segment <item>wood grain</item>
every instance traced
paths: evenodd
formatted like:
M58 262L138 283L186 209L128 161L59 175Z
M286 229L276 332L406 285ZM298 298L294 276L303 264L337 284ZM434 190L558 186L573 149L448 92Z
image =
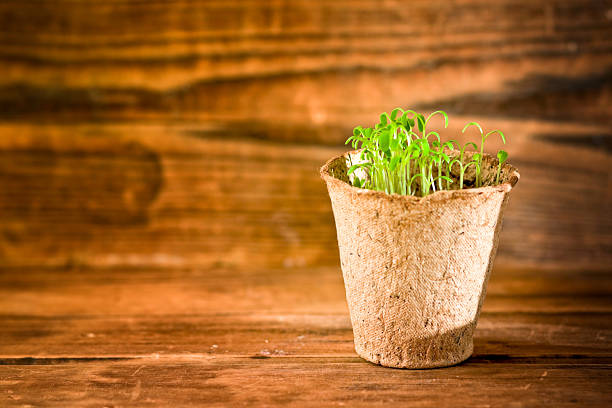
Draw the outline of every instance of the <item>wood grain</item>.
M446 369L417 371L385 369L360 360L353 351L352 333L345 303L340 271L336 268L302 269L291 274L284 270L152 270L148 269L110 270L3 270L0 276L0 325L4 328L0 337L0 404L6 406L175 405L236 405L273 406L291 404L301 406L339 405L362 406L399 402L423 406L496 405L538 406L544 404L559 406L606 406L609 402L611 354L612 282L608 273L544 272L496 269L491 279L489 293L476 333L474 355L464 364Z
M0 259L7 265L191 265L328 266L337 264L337 250L330 208L315 169L337 151L354 125L372 123L379 112L399 105L451 111L453 115L447 136L456 138L464 123L474 119L508 134L510 159L524 175L509 207L498 262L523 267L609 270L612 260L610 169L612 34L608 2L503 0L492 5L478 0L450 2L378 2L365 0L256 2L251 0L147 2L124 0L99 3L64 1L0 2ZM496 140L489 145L490 152L500 147Z
M133 124L121 125L84 124L78 125L0 125L0 132L11 136L0 141L0 220L0 250L4 265L121 265L198 267L215 265L275 267L326 266L338 264L335 230L327 193L318 175L318 167L343 148L222 137L222 133L196 125ZM608 178L609 154L603 151L551 143L525 136L520 126L506 124L514 136L508 149L522 175L521 183L512 196L505 220L498 260L502 264L526 267L608 269L612 258L612 219L608 216L611 202L608 185L597 181Z
M214 122L230 132L238 128L265 138L340 144L355 123L370 123L381 111L400 106L444 108L461 114L576 122L580 125L586 118L599 134L610 134L610 73L612 69L612 32L608 2L575 0L562 2L503 0L492 5L480 0L445 2L419 0L407 5L400 1L283 1L259 2L242 0L225 2L209 1L146 3L127 1L96 3L42 1L17 7L10 2L0 5L0 116L6 119L89 120L149 118Z
M324 405L357 406L386 406L392 403L431 407L450 406L460 403L469 406L488 406L513 401L515 406L534 406L548 403L563 407L582 406L605 406L611 402L608 394L602 394L601 386L606 384L608 372L599 365L586 365L578 369L559 364L541 364L517 363L495 370L495 364L485 360L468 363L469 367L450 368L442 373L430 371L417 372L395 371L389 372L383 368L365 364L354 358L339 358L322 361L317 358L289 358L256 360L221 358L213 360L192 359L167 361L158 361L153 358L114 362L65 363L50 367L45 365L8 367L3 370L13 378L5 388L11 392L6 400L7 406L21 406L25 404L60 406L67 403L73 406L101 405L110 402L124 406L162 405L195 406L203 404L216 407L232 405L267 406L281 406L290 405L312 407ZM37 394L44 396L42 400L26 392L37 386ZM58 377L64 379L59 385L56 381ZM507 382L515 385L506 388Z

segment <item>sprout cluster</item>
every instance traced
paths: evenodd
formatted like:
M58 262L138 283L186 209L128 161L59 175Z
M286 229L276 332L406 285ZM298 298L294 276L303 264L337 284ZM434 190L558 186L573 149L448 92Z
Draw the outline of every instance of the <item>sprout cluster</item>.
M435 111L426 118L421 114L411 110L404 111L400 108L396 108L389 114L385 112L380 115L380 121L372 128L356 127L346 143L351 144L354 149L361 149L358 163L350 162L348 174L352 176L352 184L357 187L385 192L390 194L413 195L425 196L438 190L463 189L465 172L472 166L475 171L474 187L482 186L481 169L485 142L490 135L497 133L505 145L505 136L501 131L495 130L485 133L479 123L471 122L463 128L463 134L471 125L479 130L481 140L480 149L474 142L469 142L462 146L454 139L443 143L437 130L428 130L429 121L436 115L444 116L444 128L448 127L448 115L442 111ZM495 183L499 183L502 163L506 161L508 154L501 149L497 155L499 161ZM467 147L473 147L474 151L469 161L463 159ZM458 186L451 177L458 173Z

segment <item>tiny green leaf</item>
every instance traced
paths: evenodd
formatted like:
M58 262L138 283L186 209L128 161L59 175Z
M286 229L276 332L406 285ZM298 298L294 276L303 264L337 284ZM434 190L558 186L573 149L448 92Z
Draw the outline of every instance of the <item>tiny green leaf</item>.
M464 146L463 148L465 149L466 147L471 146L475 149L476 149L477 151L478 147L474 142L467 142Z
M508 158L508 154L506 151L502 150L500 150L499 152L498 150L497 156L500 163L500 164L504 163L507 159Z
M462 133L465 133L466 129L470 126L474 126L477 127L481 135L484 133L481 126L476 122L468 122L470 123L466 124L462 131Z
M391 120L394 121L396 120L398 113L403 112L400 108L395 108L391 113Z
M436 180L441 179L449 182L450 183L454 182L453 181L450 177L446 176L439 176L434 179Z
M428 132L427 137L428 139L429 137L429 136L433 135L435 136L437 140L432 143L433 146L433 143L438 143L438 147L440 145L441 139L439 133L435 131L430 131L432 132Z
M401 158L400 156L394 156L390 161L389 165L389 169L392 171L394 171L398 164Z
M425 127L425 119L423 115L422 114L418 114L416 115L417 125L420 132L424 132L423 131Z
M444 127L447 128L448 126L448 115L443 111L439 110L430 114L427 119L426 123L428 123L431 118L437 114L439 114L443 115L445 122Z
M386 131L382 131L379 137L378 142L378 143L380 150L385 151L389 149L390 137L390 132Z
M380 123L382 126L386 126L388 122L388 116L386 112L380 115Z
M396 137L391 139L389 144L390 150L395 151L397 151L399 148L400 143L400 139Z
M354 171L361 167L361 164L354 164L348 169L347 174L347 175L351 175Z
M444 143L444 146L446 146L450 149L453 150L455 145L457 146L458 150L460 150L460 144L455 140L449 140L449 141Z
M489 137L491 135L495 133L499 134L501 138L503 143L505 144L506 142L505 136L502 131L496 130L494 130L489 132L485 135L485 139Z

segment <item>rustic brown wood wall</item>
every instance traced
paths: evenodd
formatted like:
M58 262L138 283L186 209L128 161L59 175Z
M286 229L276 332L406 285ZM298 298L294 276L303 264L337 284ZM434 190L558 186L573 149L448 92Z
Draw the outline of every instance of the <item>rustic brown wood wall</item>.
M290 267L338 265L332 213L323 183L318 178L318 167L330 156L345 149L342 143L354 125L371 123L379 112L399 106L430 110L442 108L452 114L448 136L456 136L465 121L478 120L488 128L500 128L508 135L510 159L521 171L523 178L510 201L497 262L506 266L606 270L612 265L612 115L612 1L470 0L453 1L295 0L153 1L119 0L92 2L66 1L0 1L0 261L4 268L124 267Z

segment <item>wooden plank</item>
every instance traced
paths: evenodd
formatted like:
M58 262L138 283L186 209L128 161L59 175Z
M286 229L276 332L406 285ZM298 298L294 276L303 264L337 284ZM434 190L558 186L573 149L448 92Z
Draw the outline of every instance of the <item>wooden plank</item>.
M392 370L364 363L355 358L336 358L322 360L318 358L218 359L187 358L169 360L152 358L121 361L68 362L55 365L23 365L1 366L3 401L8 406L38 405L51 406L85 406L111 404L125 406L202 406L248 405L253 406L295 406L318 407L322 405L357 406L386 406L392 403L429 407L452 406L529 406L547 404L563 407L578 406L604 407L610 404L609 371L597 364L575 367L564 364L520 364L500 366L485 360L471 362L447 369L418 371Z
M0 139L0 258L6 266L98 266L201 267L222 266L297 267L338 265L335 226L327 193L318 175L318 166L345 148L271 142L248 138L222 139L222 133L199 125L167 125L150 123L131 124L32 125L6 123L0 126L0 133L12 136ZM498 123L511 136L510 159L522 171L522 180L512 196L505 219L498 259L500 265L523 267L609 270L612 260L612 220L608 215L612 199L606 182L610 158L606 152L539 140L527 134L529 128L560 130L565 126L513 122ZM491 148L499 147L499 142L492 141Z
M523 267L609 270L612 259L611 190L609 185L612 47L608 8L605 3L506 0L492 4L478 0L447 2L414 1L408 8L399 3L364 0L268 2L245 0L153 3L125 0L103 3L64 2L0 3L0 258L5 265L57 265L208 267L212 265L276 267L337 266L337 248L329 202L315 169L340 150L353 125L371 123L379 112L396 106L446 109L455 114L444 136L457 138L464 123L472 119L505 131L511 141L506 149L524 176L509 206L499 253L500 265ZM499 142L491 141L489 151L499 149Z
M199 268L171 269L166 266L155 269L125 268L36 268L29 270L23 267L2 269L0 275L0 310L7 315L53 316L132 315L183 315L241 313L265 313L346 314L346 307L342 276L339 268L241 269L224 268L210 269ZM549 272L533 270L506 270L498 268L493 270L488 289L484 310L490 312L512 311L529 313L580 312L611 312L612 278L606 273L588 273L584 271ZM232 305L231 309L225 310L226 305Z
M6 2L0 6L0 116L7 119L83 120L153 118L168 120L200 120L217 123L230 132L238 127L262 138L339 143L355 123L369 123L380 111L399 106L444 108L462 114L570 121L579 124L586 120L598 126L596 134L610 135L610 105L606 100L611 87L612 39L606 2L591 2L587 8L581 0L563 2L503 0L493 5L483 1L433 2L422 0L412 2L409 8L397 2L356 1L258 2L244 0L212 3L204 1L145 4L135 0L109 4L61 2L40 2L18 6Z
M0 342L0 355L9 364L20 358L138 358L156 355L171 357L177 355L215 357L321 357L356 356L353 347L353 338L348 314L303 314L299 310L291 314L249 313L212 313L205 311L192 315L60 315L54 316L2 315L3 336ZM508 302L503 312L483 312L475 336L474 356L478 360L508 359L510 363L532 361L578 364L612 363L610 323L612 312L578 312L558 311L545 313L509 311L512 304Z
M30 271L4 270L0 277L0 324L4 328L0 343L0 356L102 356L191 353L247 356L272 354L281 355L352 355L352 334L345 301L341 273L335 268L292 270L124 270L34 270ZM492 275L476 338L477 353L529 357L557 354L567 357L586 352L593 358L609 355L612 334L609 324L612 314L612 278L606 273L595 274L499 270Z
M18 366L2 368L2 372L16 378L3 387L11 392L5 398L6 403L57 406L68 403L72 406L98 405L110 402L123 405L200 405L223 406L232 405L273 406L291 404L300 406L341 405L359 406L388 404L392 402L409 403L418 406L444 406L458 403L495 405L520 398L521 404L553 403L557 406L603 406L610 402L609 397L600 387L607 385L606 373L595 366L580 369L545 365L521 365L515 368L484 372L488 364L476 364L466 369L451 368L440 378L440 370L415 372L393 371L347 359L330 360L323 365L315 359L297 359L289 362L284 359L259 361L248 360L226 361L204 364L200 361L176 362L161 364L148 360L110 363L98 362L52 366ZM29 393L33 386L39 387L37 395ZM345 365L351 367L351 376L346 376ZM516 385L509 387L499 387L509 382ZM58 385L56 378L64 378Z

